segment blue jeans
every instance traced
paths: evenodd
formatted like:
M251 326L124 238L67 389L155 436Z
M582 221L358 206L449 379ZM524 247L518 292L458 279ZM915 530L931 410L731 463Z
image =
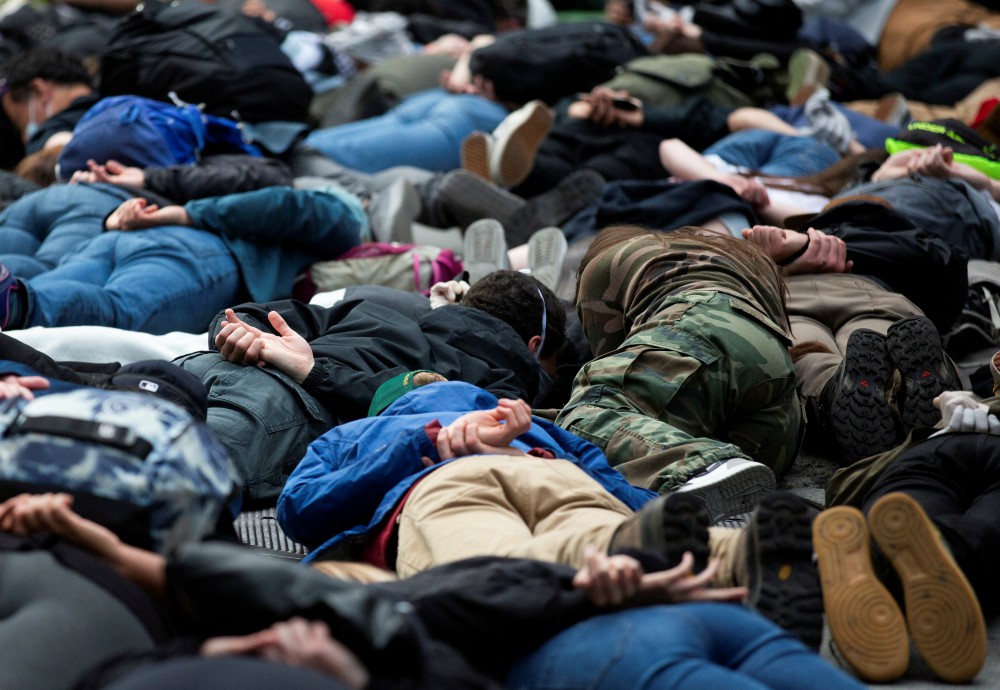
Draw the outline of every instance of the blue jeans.
M179 226L166 226L149 230L130 232L106 232L88 241L77 251L67 256L53 269L25 281L28 297L27 327L40 326L100 325L159 334L175 331L206 332L210 320L220 309L242 301L243 292L235 259L221 238L208 232Z
M450 94L441 89L433 89L415 94L384 115L313 132L305 142L345 167L367 173L376 173L391 167L407 165L434 171L448 171L460 167L460 150L463 139L474 131L492 132L509 112L499 104L476 95Z
M56 185L22 197L0 214L0 263L7 265L13 275L22 278L30 278L54 268L62 258L76 251L86 242L102 233L104 218L122 202L132 197L128 192L109 185Z
M590 690L704 690L708 688L798 690L817 687L826 690L862 690L865 686L817 656L794 637L757 614L735 604L693 603L633 609L592 618L567 629L511 667L506 686L512 690L561 690L583 688Z
M726 136L704 150L705 155L714 154L731 164L757 172L782 177L800 176L821 172L841 159L829 145L807 136L795 136L753 129L738 131Z

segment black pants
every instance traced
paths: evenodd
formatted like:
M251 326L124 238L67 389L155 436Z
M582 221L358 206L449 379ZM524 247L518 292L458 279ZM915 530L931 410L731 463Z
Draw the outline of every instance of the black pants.
M897 458L878 480L866 500L864 507L866 513L877 499L891 492L904 492L916 500L931 519L949 546L956 561L970 581L986 614L1000 610L996 584L1000 578L1000 437L986 434L958 433L933 438L914 446Z

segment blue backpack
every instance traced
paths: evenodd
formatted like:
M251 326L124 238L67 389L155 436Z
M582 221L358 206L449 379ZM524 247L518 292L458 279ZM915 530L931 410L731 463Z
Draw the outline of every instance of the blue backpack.
M76 125L72 137L59 156L59 176L68 180L76 170L87 170L87 160L92 159L102 164L113 158L124 165L142 168L192 164L197 162L207 145L219 153L241 153L260 156L260 151L246 140L236 122L202 113L198 107L189 104L175 105L137 96L116 96L102 99L90 109Z

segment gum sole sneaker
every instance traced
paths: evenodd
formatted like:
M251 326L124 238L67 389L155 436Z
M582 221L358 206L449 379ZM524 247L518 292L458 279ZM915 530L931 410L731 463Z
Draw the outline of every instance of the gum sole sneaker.
M763 498L747 529L747 559L750 594L748 604L764 616L795 635L813 650L818 650L822 641L823 625L823 601L818 572L813 560L813 550L810 508L802 499L787 491L774 491Z
M898 443L897 425L888 401L887 394L894 369L890 359L885 336L868 329L859 329L851 333L842 365L833 383L835 387L830 405L830 422L844 464L888 450Z
M894 493L881 497L869 510L868 521L872 536L899 575L903 588L907 622L912 639L924 660L939 677L950 683L964 683L973 679L983 667L987 649L987 638L984 618L974 591L939 537L930 520L915 500L906 494Z
M941 413L933 404L933 399L945 390L961 390L961 385L946 359L939 334L932 322L924 316L914 316L896 322L888 329L886 343L891 357L901 375L904 387L899 396L900 415L906 430L923 426L932 426L941 420Z
M698 497L690 494L675 493L654 499L620 526L612 538L608 553L614 553L626 549L640 549L652 551L663 556L667 567L673 567L679 564L684 553L690 551L694 559L694 572L699 572L707 566L710 554L709 539L709 529L711 517L704 504Z
M813 541L818 563L827 622L837 653L856 675L863 680L876 683L892 682L904 674L909 664L909 641L904 618L896 602L875 575L871 563L868 532L863 515L854 507L838 506L822 512L813 522Z
M538 148L551 130L554 116L544 102L536 99L510 114L493 132L493 140L490 150L490 173L494 182L504 188L515 187L525 180L533 168Z
M776 482L773 472L766 465L742 458L733 458L712 464L701 473L693 477L676 490L680 493L690 492L700 496L715 522L735 516L749 513L757 507L764 495L773 490Z
M473 132L464 139L460 151L461 168L488 181L492 181L490 171L490 160L492 141L492 137L488 134L481 132Z

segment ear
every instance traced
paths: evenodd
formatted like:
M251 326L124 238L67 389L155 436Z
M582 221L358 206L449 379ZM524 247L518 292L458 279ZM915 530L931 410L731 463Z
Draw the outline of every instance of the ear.
M528 348L532 355L536 356L536 357L540 356L540 350L542 343L542 336L537 335L530 338L527 344Z
M51 97L53 89L53 84L51 81L38 77L29 80L28 87L35 97L45 102Z

